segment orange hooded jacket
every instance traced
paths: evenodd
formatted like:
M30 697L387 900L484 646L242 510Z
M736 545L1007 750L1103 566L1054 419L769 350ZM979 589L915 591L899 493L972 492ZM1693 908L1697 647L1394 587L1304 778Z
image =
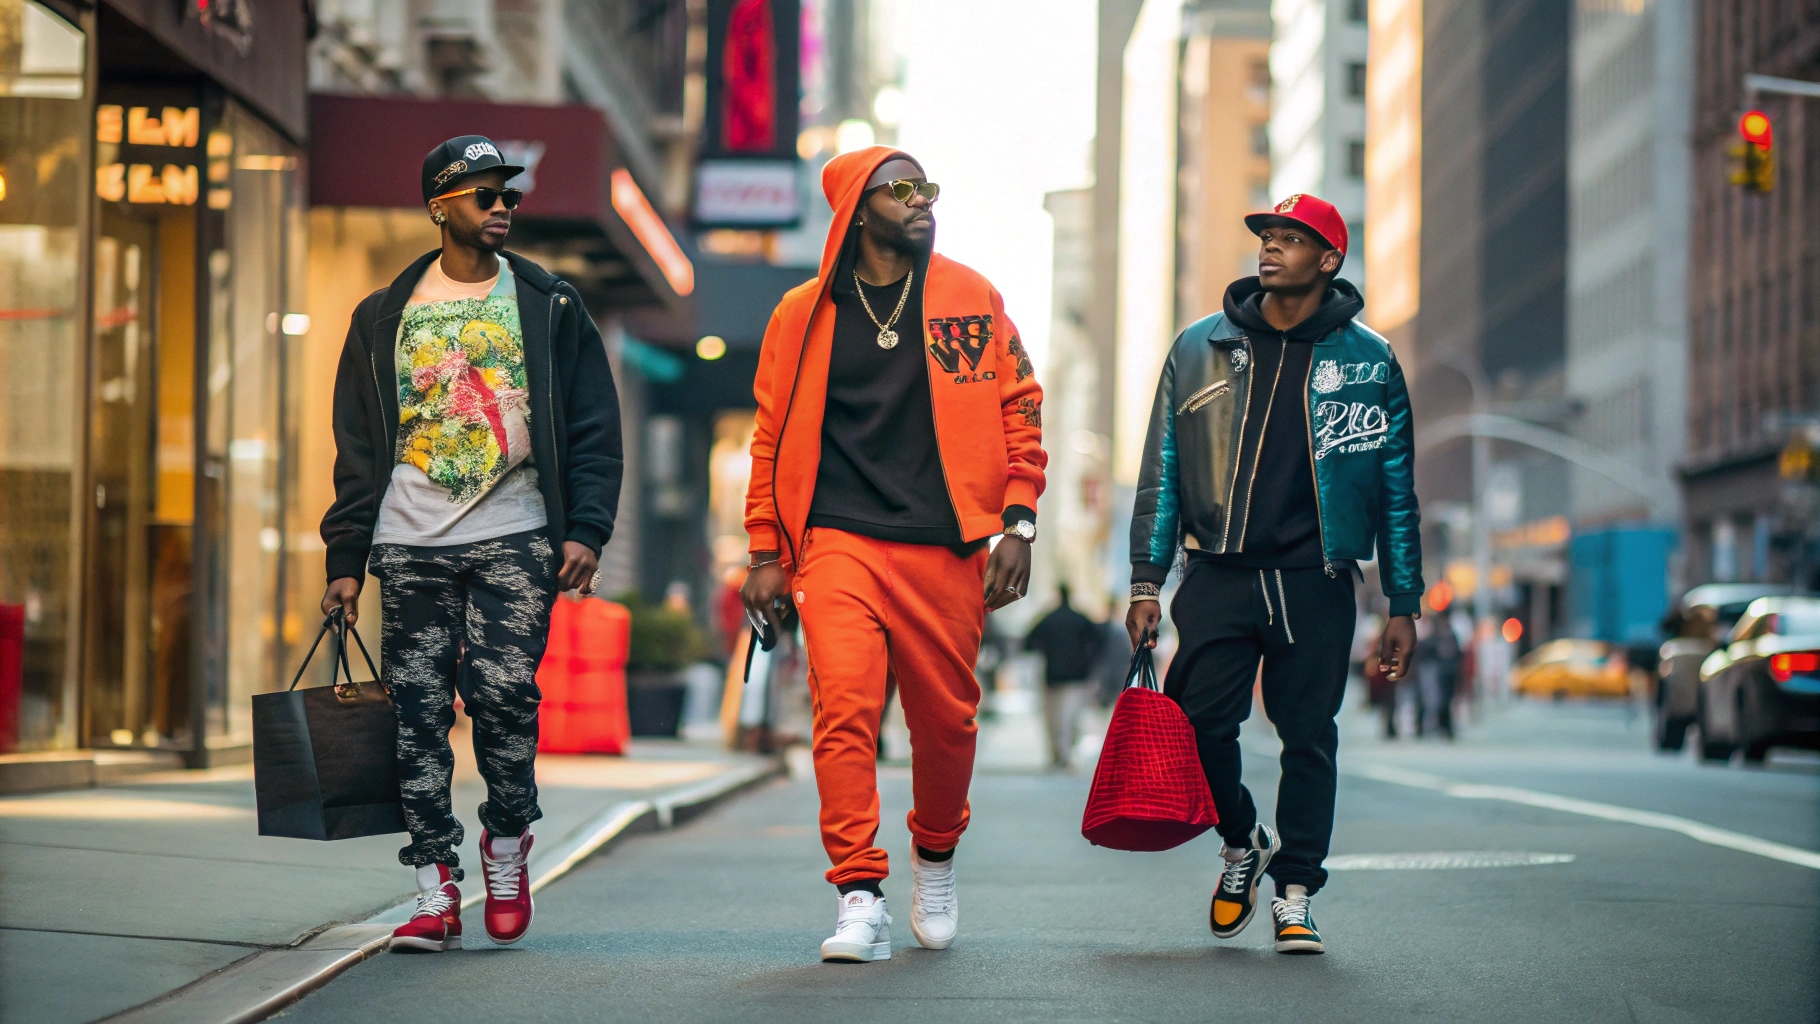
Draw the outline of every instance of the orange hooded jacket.
M963 540L972 541L1001 532L1003 509L1016 504L1036 509L1047 459L1041 447L1041 389L1000 295L980 273L938 254L929 256L923 294L923 332L939 455ZM823 189L834 212L817 277L789 291L775 309L764 337L754 387L757 410L745 520L752 552L780 551L785 570L792 573L817 483L835 313L829 287L867 180L885 161L901 153L889 147L873 147L836 157L822 170Z

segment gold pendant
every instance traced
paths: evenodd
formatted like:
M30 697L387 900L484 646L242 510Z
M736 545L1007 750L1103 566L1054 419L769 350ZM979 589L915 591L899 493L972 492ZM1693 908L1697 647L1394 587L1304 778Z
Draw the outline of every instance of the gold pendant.
M881 349L890 350L896 347L899 341L899 336L894 330L882 327L877 337L877 343Z

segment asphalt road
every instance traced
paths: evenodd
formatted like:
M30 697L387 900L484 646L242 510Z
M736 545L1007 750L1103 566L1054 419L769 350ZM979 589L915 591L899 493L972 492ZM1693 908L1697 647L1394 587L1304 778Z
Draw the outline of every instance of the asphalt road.
M1313 905L1330 951L1320 958L1275 955L1264 913L1235 941L1215 941L1205 925L1218 848L1212 835L1166 854L1127 854L1092 848L1078 834L1086 776L983 774L974 782L972 827L959 851L962 936L948 952L922 951L908 933L908 866L885 883L895 919L893 960L869 965L820 965L816 954L836 912L814 826L815 794L810 781L779 782L675 831L633 839L542 892L532 935L512 949L489 946L476 911L468 915L469 950L442 955L385 955L359 966L282 1015L285 1021L1043 1021L1472 1021L1801 1022L1820 1022L1820 869L1705 844L1677 833L1497 800L1474 799L1349 773L1341 778L1334 855L1483 851L1572 854L1571 863L1485 869L1337 871ZM1639 726L1606 709L1524 708L1455 746L1378 744L1362 714L1349 720L1343 767L1384 766L1673 814L1810 850L1820 848L1820 761L1789 759L1756 771L1653 756L1642 750ZM885 769L885 847L907 849L908 771ZM1261 807L1274 803L1274 767L1261 735L1246 765Z

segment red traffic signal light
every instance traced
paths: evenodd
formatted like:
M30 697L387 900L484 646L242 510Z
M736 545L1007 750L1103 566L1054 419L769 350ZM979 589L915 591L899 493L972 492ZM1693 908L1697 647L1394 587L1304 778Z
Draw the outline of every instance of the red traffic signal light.
M1752 110L1743 114L1739 122L1739 131L1745 142L1763 149L1772 147L1772 125L1769 117L1760 110Z

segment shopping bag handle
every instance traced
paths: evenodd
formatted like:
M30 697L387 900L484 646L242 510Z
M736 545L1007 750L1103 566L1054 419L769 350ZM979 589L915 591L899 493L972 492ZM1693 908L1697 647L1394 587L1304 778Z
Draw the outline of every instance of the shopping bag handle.
M338 697L345 700L357 695L359 683L353 677L346 647L346 635L352 634L375 682L380 682L380 676L363 641L354 627L346 623L343 609L337 608L326 617L318 634L301 663L287 691L295 689L325 636L333 632L335 639L335 659L337 673L333 684ZM346 683L341 681L345 674Z
M1160 692L1161 688L1156 677L1152 652L1147 637L1141 638L1133 656L1126 678L1126 687L1141 687Z

